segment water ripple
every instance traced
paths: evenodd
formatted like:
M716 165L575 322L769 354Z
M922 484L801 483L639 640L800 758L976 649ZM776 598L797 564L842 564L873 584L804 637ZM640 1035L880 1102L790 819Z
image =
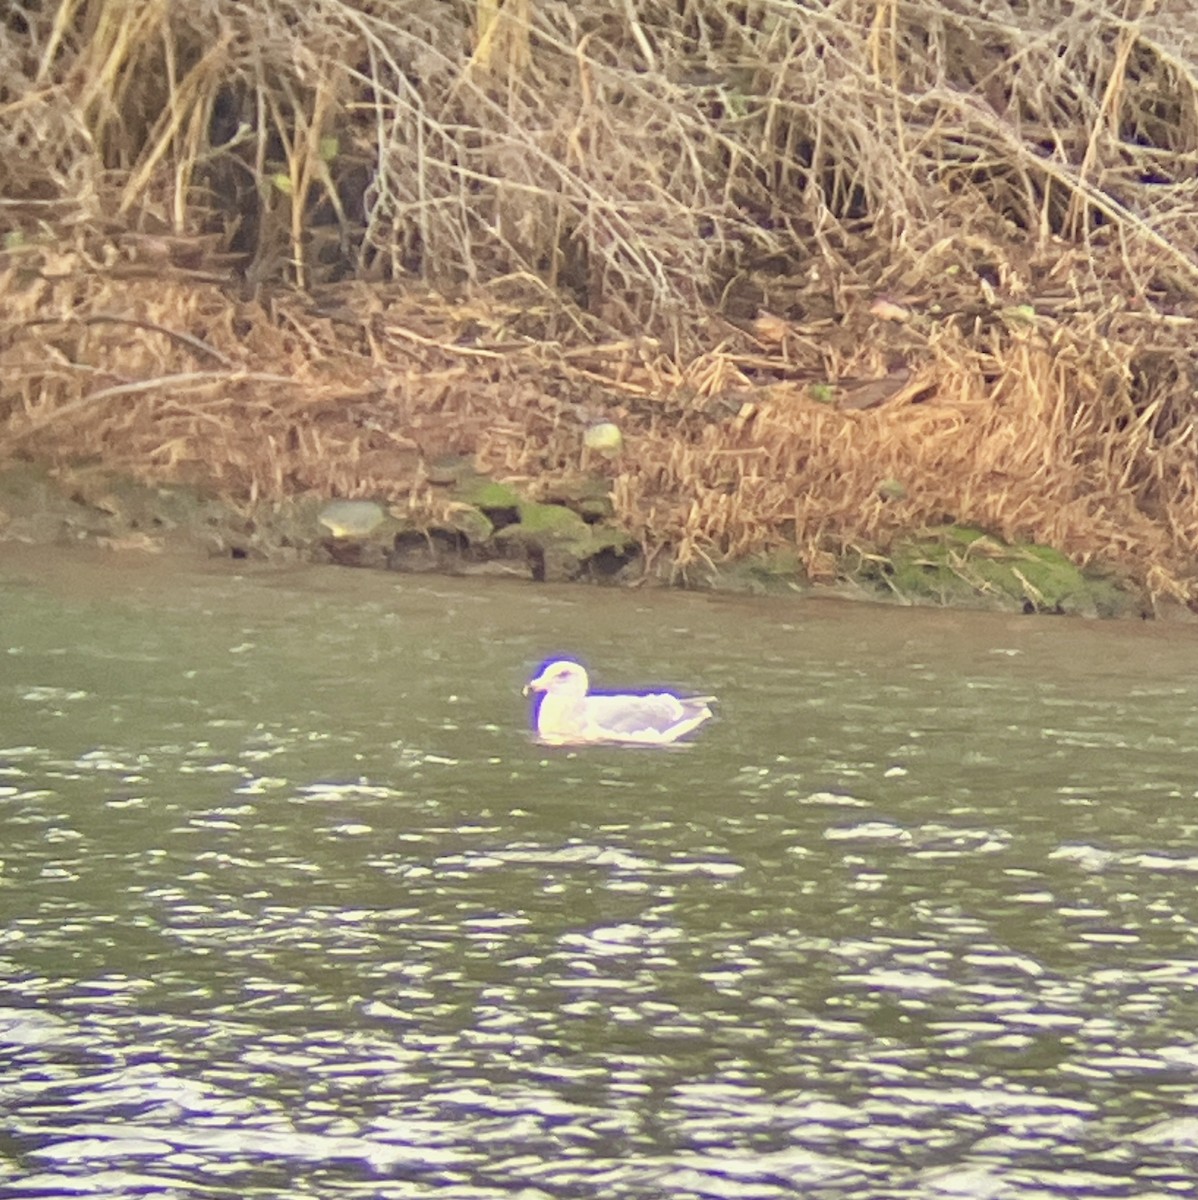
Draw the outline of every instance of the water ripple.
M0 751L0 1058L0 1196L167 1196L524 1197L856 1197L860 1200L1139 1198L1189 1194L1197 1171L1198 986L1192 719L1184 705L1198 661L1183 632L1105 631L939 615L739 607L727 598L551 595L359 578L319 582L196 581L153 606L6 595L17 644L0 698L9 747ZM614 677L638 678L663 646L680 672L721 694L721 721L686 754L547 753L528 741L518 689L546 639L568 644L594 635Z

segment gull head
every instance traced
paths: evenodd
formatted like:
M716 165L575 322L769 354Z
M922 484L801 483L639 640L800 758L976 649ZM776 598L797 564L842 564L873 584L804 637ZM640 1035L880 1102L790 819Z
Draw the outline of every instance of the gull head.
M581 664L570 660L557 660L546 664L539 674L522 689L525 695L538 692L564 697L584 697L589 687L589 679L586 671Z

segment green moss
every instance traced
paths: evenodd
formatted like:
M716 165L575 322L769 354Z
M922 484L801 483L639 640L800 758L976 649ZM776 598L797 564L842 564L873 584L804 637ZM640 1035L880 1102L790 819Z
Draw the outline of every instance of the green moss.
M585 539L591 531L591 527L572 509L559 505L530 502L518 504L519 526L508 526L508 530L519 530L522 535L564 540Z
M461 480L453 490L454 498L482 510L517 509L523 501L515 490L484 476L475 475Z
M886 560L871 562L861 574L908 601L957 606L979 606L1010 610L1114 616L1134 606L1135 598L1115 580L1086 574L1057 549L1029 543L1008 544L974 527L952 525L900 543Z
M634 557L637 551L635 539L622 530L608 525L590 525L571 509L561 505L524 502L518 507L519 521L498 529L492 540L498 546L521 547L540 563L539 576L548 579L570 579L579 577L606 551L614 551L617 556Z
M628 535L610 527L589 525L573 510L560 505L525 502L518 506L519 521L498 530L495 535L495 541L521 543L541 549L561 549L583 560L606 548L627 545L629 541Z

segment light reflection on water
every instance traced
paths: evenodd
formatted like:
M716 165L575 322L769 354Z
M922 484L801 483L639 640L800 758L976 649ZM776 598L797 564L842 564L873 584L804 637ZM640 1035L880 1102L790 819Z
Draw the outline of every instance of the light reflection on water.
M234 576L43 556L0 560L6 651L0 686L0 1108L0 1195L675 1196L1167 1196L1187 1193L1198 1165L1198 766L1190 691L1198 644L1190 628L1115 626L838 606L417 581L326 570ZM518 687L541 659L565 649L587 658L600 683L669 682L720 695L720 720L681 751L546 751L527 737Z

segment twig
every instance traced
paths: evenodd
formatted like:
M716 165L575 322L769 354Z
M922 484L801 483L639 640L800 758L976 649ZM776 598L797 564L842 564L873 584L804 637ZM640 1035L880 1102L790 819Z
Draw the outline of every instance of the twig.
M31 319L20 324L17 328L30 328L47 325L76 323L85 325L108 324L123 324L159 333L180 343L199 355L207 356L230 370L236 370L235 362L204 341L190 334L149 321L112 314L101 313L85 316L71 315Z
M236 371L227 374L219 372L196 372L167 375L101 389L77 398L23 428L8 434L7 439L10 443L17 443L73 414L99 402L120 396L137 394L165 387L188 387L223 382L231 384L243 382L255 382L281 384L298 387L298 381L292 377L258 372Z

